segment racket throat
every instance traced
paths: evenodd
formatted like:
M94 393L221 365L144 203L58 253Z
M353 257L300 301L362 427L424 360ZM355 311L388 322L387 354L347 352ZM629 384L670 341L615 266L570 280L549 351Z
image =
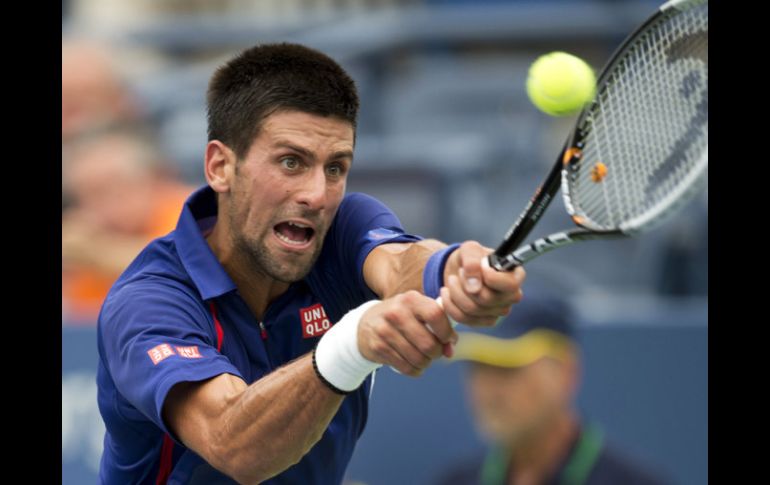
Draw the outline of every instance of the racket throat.
M542 254L550 251L554 249L575 242L567 232L559 232L539 239L528 245L520 247L512 253L501 257L495 254L490 255L489 262L491 266L499 271L509 271L529 261Z
M581 241L593 239L602 239L623 238L627 235L619 231L609 231L599 233L581 229L571 231L554 233L550 235L536 240L530 244L521 247L512 253L503 256L499 256L494 253L489 256L489 260L490 266L500 271L512 271L516 266L520 266L545 253L557 248Z

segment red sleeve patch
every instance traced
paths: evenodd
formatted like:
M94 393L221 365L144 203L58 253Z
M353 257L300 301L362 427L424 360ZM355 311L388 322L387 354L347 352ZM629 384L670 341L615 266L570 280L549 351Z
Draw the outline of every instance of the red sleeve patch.
M203 356L199 352L198 346L189 346L185 347L177 346L176 347L177 352L180 357L189 358L200 358Z
M156 365L163 360L172 355L175 355L175 353L171 347L167 344L161 344L153 348L148 351L148 354L152 361L154 365Z

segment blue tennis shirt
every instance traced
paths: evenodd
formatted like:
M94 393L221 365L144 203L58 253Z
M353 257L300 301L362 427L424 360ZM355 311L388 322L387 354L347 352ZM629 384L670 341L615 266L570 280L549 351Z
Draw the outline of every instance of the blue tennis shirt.
M363 280L363 262L371 250L382 243L418 241L418 237L405 234L397 217L382 203L364 194L348 194L343 200L325 240L320 255L307 277L290 285L289 289L269 306L261 323L253 316L232 281L207 244L204 236L216 223L217 206L215 192L206 186L193 193L184 205L175 231L149 244L118 279L106 298L98 319L98 403L106 428L99 480L106 484L204 484L235 483L174 439L160 416L167 392L178 382L202 380L228 372L252 383L282 365L312 350L325 330L349 310L376 297ZM299 462L264 484L339 484L366 421L371 377L355 392L347 396L320 441ZM281 406L280 400L265 406Z

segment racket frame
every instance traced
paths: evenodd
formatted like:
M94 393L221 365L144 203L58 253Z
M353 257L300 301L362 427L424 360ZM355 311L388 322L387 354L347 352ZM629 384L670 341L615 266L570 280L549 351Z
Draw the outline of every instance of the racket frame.
M665 209L647 213L620 225L618 229L609 230L592 227L590 222L576 215L570 199L570 174L581 160L586 121L615 66L623 59L624 54L648 27L673 11L707 2L707 0L671 0L663 5L644 22L637 27L615 50L598 78L595 99L581 111L560 155L545 180L538 188L519 217L506 233L503 240L494 252L488 256L489 265L499 271L509 271L548 251L580 241L595 239L614 239L628 237L651 227L664 220L665 216L674 212L704 185L708 161L708 150L703 154L698 163L698 169L689 174L687 183L681 184L681 189L668 194L666 201L678 199L676 203L658 204ZM530 244L522 246L523 242L540 219L554 198L561 187L566 208L578 228L553 234L536 240Z

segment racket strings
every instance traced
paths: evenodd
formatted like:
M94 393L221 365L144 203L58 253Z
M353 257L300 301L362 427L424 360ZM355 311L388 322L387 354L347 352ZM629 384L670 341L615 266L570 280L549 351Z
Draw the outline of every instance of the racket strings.
M708 143L708 3L684 12L662 17L628 46L600 89L596 99L584 122L585 144L581 161L570 170L570 202L576 213L601 229L614 229L647 213L661 212L672 200L671 194L681 192L684 184L690 184L690 173L701 168ZM606 176L597 177L596 171L599 163L606 167Z

